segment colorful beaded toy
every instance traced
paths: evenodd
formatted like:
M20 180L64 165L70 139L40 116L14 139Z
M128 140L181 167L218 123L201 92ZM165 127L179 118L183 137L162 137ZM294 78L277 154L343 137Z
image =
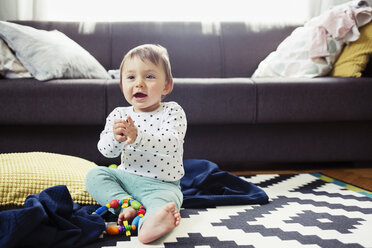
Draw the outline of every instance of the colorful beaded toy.
M123 221L123 226L110 226L106 227L106 232L111 235L116 235L120 233L125 231L127 237L131 235L131 230L136 230L138 226L139 220L145 215L146 211L143 205L139 202L130 198L131 197L128 197L124 199L119 201L120 200L115 199L110 202L110 203L103 206L99 208L94 212L91 214L97 214L102 215L106 213L110 208L118 208L120 205L122 209L123 208L130 206L137 210L137 215L133 220L130 226L127 221Z

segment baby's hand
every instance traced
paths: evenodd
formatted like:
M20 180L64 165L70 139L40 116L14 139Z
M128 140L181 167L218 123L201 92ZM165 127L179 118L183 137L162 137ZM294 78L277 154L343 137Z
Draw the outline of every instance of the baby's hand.
M133 144L137 137L137 127L135 126L133 121L131 117L129 116L127 120L115 120L113 129L114 133L114 137L117 141L122 142L126 141L125 145Z
M118 225L123 226L123 221L126 220L124 213L120 213L122 214L119 214L117 222Z
M115 120L114 123L113 128L114 138L119 142L123 142L127 140L127 138L124 134L125 125L124 124L125 120Z
M125 208L123 212L118 216L118 220L117 221L118 225L123 225L123 221L130 221L130 222L134 219L137 214L137 211L133 208L130 206L126 208Z
M134 143L137 137L137 132L138 132L137 128L134 123L131 117L129 115L125 123L125 127L124 134L127 138L127 140L125 144L128 145Z

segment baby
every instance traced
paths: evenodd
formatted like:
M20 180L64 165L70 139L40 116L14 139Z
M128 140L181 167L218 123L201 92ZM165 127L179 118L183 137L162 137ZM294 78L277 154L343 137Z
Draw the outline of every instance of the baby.
M126 100L132 106L115 108L107 117L105 127L100 136L98 148L103 155L110 158L121 156L121 163L117 170L101 166L96 167L89 171L86 177L86 189L99 204L104 205L115 199L122 199L129 197L142 203L146 209L146 215L140 220L138 238L143 243L149 243L169 232L179 225L181 218L179 211L182 204L183 198L180 186L180 179L184 176L183 159L183 146L187 125L186 117L182 107L175 102L162 102L163 98L173 90L173 79L167 50L159 45L146 44L137 47L129 51L125 56L120 67L120 86ZM118 216L118 224L122 225L124 220L131 221L136 215L136 210L131 207L113 210Z

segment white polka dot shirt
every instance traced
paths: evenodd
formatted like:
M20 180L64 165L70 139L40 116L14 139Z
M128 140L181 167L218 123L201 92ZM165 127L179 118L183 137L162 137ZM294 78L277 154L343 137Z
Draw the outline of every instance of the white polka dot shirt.
M103 155L110 158L117 157L121 154L121 165L117 168L127 172L160 180L167 181L175 181L180 179L184 176L183 159L183 146L187 125L186 115L182 107L175 102L162 103L159 108L153 112L144 112L138 113L133 111L133 107L119 107L113 110L106 119L106 124L104 129L101 133L98 148ZM138 130L137 138L134 143L127 145L114 139L113 130L113 125L115 120L122 119L126 120L129 115L132 118Z

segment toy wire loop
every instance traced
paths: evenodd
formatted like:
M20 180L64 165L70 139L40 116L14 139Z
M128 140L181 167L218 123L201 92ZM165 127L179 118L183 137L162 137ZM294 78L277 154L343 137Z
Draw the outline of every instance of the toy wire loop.
M131 206L133 208L137 211L137 215L133 220L131 224L129 225L128 221L123 221L123 226L106 226L106 233L110 234L111 235L116 235L125 231L126 236L130 236L131 234L131 230L135 230L138 228L139 220L145 215L146 211L143 205L139 202L130 198L131 197L128 197L120 201L116 199L113 200L109 203L99 208L91 214L97 214L102 215L106 213L110 208L114 208L114 209L119 207L124 208Z

